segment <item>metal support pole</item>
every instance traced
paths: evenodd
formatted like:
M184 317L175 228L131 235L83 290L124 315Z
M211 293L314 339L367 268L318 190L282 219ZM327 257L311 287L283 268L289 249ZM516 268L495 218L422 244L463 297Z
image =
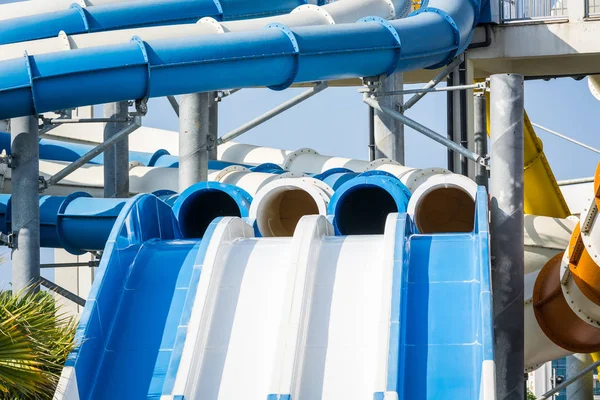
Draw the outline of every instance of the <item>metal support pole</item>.
M382 105L376 100L370 97L365 97L364 102L376 110L384 113L400 121L407 126L421 133L435 141L452 150L479 164L485 165L486 161L483 157L465 148L443 136L415 121L405 116L397 111Z
M197 93L180 96L180 131L179 148L180 152L179 163L179 188L180 192L197 183L208 179L208 162L209 158L207 147L209 132L209 105L210 93Z
M11 119L12 179L13 184L12 205L12 227L15 240L12 252L12 289L16 292L38 290L33 286L39 281L40 273L40 218L38 189L39 185L39 156L38 133L38 119L34 116Z
M468 143L467 110L467 91L462 89L459 93L460 109L460 143L462 147L467 148L469 147ZM466 86L466 62L463 61L459 67L459 86ZM468 162L466 158L461 155L460 159L461 167L461 174L468 177Z
M455 94L451 91L447 91L447 136L448 140L454 142L455 138L454 119L454 98ZM454 152L450 149L448 149L447 154L447 160L448 170L452 172L456 171L454 159ZM454 84L454 72L449 72L446 84L448 88Z
M118 142L114 145L106 149L104 156L104 198L125 198L129 196L129 145L128 140L123 140ZM104 104L104 117L121 121L126 121L128 116L128 102L123 102ZM110 122L105 124L104 129L104 141L110 140L114 136L118 134L127 127L128 122Z
M369 106L368 108L369 112L369 145L368 143L369 151L369 161L374 161L375 159L375 124L374 120L375 118L375 113L374 108L373 108Z
M403 112L409 109L417 103L428 92L427 90L435 88L438 84L448 76L454 68L455 68L462 62L460 56L447 66L431 80L421 89L422 91L418 93L413 96L405 103L403 107Z
M374 120L374 131L375 159L385 158L394 160L401 164L405 164L404 145L404 124L399 120L392 117L386 113L379 110L375 109ZM391 92L403 90L403 75L400 73L396 73L383 80L382 85L375 92ZM402 111L403 101L403 95L387 96L383 97L379 100L382 105L397 112Z
M474 152L486 158L488 152L487 121L486 98L484 94L476 94L474 101L475 124L474 127ZM475 180L478 185L488 188L489 180L488 171L484 166L480 165L476 168L476 176Z
M284 112L298 104L308 99L326 89L328 86L328 82L322 82L295 97L283 103L269 111L234 130L224 135L217 140L217 145L223 144L235 139L244 133Z
M47 188L58 183L79 168L88 163L88 162L119 142L127 138L129 135L140 127L140 122L138 121L127 126L119 132L118 132L109 139L95 147L87 153L77 160L70 164L47 180L44 184L44 188Z
M100 266L99 265L99 261L89 261L87 262L76 262L70 263L48 264L41 264L41 268L45 269L56 268L63 268L84 267L88 267L92 268Z
M209 133L208 142L209 160L217 160L218 156L217 142L218 138L218 119L219 103L220 102L216 101L218 94L217 92L211 92L209 100Z
M524 398L524 258L524 134L524 76L512 74L502 74L491 76L491 162L493 166L490 183L491 207L491 235L494 320L497 400Z
M593 391L594 383L593 374L595 373L591 371L585 374L571 385L567 387L567 400L589 400L594 398ZM592 358L589 354L574 354L567 357L566 374L568 378L579 375L578 373L593 363Z
M69 300L82 307L85 307L86 300L77 295L58 285L40 276L39 281L41 285Z
M167 98L171 106L178 117L179 117L179 105L175 96L167 96Z

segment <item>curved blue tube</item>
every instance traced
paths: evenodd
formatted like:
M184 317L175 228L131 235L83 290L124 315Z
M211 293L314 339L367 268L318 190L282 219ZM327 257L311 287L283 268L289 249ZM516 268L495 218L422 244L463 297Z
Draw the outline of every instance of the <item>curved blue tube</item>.
M313 175L313 178L320 180L324 182L329 185L332 189L336 190L342 185L346 182L360 175L346 168L334 168L321 173Z
M333 216L333 224L337 235L383 234L387 217L391 213L402 213L406 211L410 197L410 191L399 179L388 173L381 171L370 171L361 174L340 185L331 199L328 209L328 214Z
M468 46L479 17L481 0L429 0L428 5L404 19L389 21L374 17L363 19L359 23L324 26L311 26L289 29L279 24L271 24L262 30L174 39L145 42L136 36L130 43L30 56L0 62L0 120L86 105L233 88L265 86L278 90L297 82L376 76L393 72L435 67L447 63Z
M92 150L94 146L81 144L64 142L50 139L39 139L39 145L40 159L44 160L65 161L71 162L75 161L85 154ZM134 151L129 151L129 162L139 162L147 166L152 167L179 168L179 157L171 155L168 151L161 149L154 153L150 153ZM239 165L249 167L248 165L215 160L209 160L209 170L220 170L235 165ZM0 132L0 150L6 150L7 154L11 155L11 138L9 133ZM104 164L103 154L100 155L91 160L89 164Z
M218 217L227 216L248 217L250 205L252 201L252 197L247 192L240 188L235 186L214 182L201 182L190 187L183 192L175 201L173 205L173 211L179 223L180 228L184 238L193 239L202 238L208 227L213 220Z
M104 248L115 222L129 199L115 199L93 198L85 192L76 192L66 197L56 196L40 196L40 239L41 247L52 248L63 248L73 254L82 254L88 251L98 251ZM172 207L180 225L181 231L186 238L201 238L209 225L216 217L229 216L248 217L252 197L244 190L234 186L215 182L203 182L190 187L180 195L170 191L156 191L155 195ZM0 195L0 229L7 233L12 231L11 202L11 195Z
M53 248L63 248L73 254L81 254L91 250L101 250L106 246L106 242L117 217L128 199L106 199L92 198L88 193L76 192L66 197L50 196L40 196L40 242L42 247ZM12 232L11 203L9 198L6 209L5 222L2 231L7 232Z
M270 173L279 175L288 172L285 170L280 166L276 164L272 163L264 163L257 166L249 168L251 172Z
M82 7L74 1L70 8L65 10L0 21L0 45L46 38L57 36L62 30L69 35L133 28L177 24L194 23L204 17L211 17L220 20L232 20L258 16L279 14L289 12L296 7L306 3L301 0L262 0L258 1L238 0L143 0L88 7Z

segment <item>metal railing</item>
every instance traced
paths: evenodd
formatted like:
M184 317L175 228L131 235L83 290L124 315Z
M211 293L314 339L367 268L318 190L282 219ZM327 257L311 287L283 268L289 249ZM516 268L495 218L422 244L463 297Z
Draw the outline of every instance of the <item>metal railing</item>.
M501 0L502 21L506 22L524 20L547 19L564 18L568 16L567 1L578 1L576 0ZM592 3L597 4L600 12L600 0L586 0Z

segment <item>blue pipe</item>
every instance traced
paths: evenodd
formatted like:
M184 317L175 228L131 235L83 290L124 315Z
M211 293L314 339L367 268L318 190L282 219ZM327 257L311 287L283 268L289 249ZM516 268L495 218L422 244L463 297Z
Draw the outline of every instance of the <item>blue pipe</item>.
M391 213L406 213L411 194L407 187L396 177L386 172L380 171L369 171L347 180L339 186L332 197L328 207L328 214L333 217L333 224L337 235L383 234L387 217Z
M234 88L266 86L276 90L284 89L293 83L346 78L377 76L394 72L441 66L448 63L468 46L479 17L480 0L430 0L427 6L413 13L407 18L390 22L376 17L365 18L354 24L300 27L291 29L279 24L271 24L264 29L254 31L189 37L185 40L170 39L145 42L135 36L130 43L29 56L0 62L0 120L86 105Z
M128 199L103 199L93 198L88 194L81 192L76 192L66 197L52 196L40 196L40 241L42 247L53 248L63 248L73 254L82 254L90 250L103 250L115 221ZM11 203L9 198L6 210L3 232L12 232Z
M65 197L57 196L40 196L40 239L41 247L52 248L63 248L73 254L82 254L88 251L103 250L117 218L129 199L115 199L93 198L87 193L77 192ZM186 238L201 238L209 224L216 218L222 216L232 216L247 217L252 197L245 191L234 186L213 182L203 182L190 187L180 195L167 191L155 193L166 203L171 206L178 219L182 232ZM11 195L0 195L0 229L7 233L12 231L11 202Z
M208 227L215 218L225 216L231 216L244 218L248 217L250 205L252 201L252 196L239 187L215 182L201 182L190 187L183 192L176 199L171 196L167 201L172 202L173 211L179 223L180 229L184 238L193 239L202 238Z
M50 139L39 139L39 145L40 159L45 160L64 161L71 162L75 161L85 154L92 150L94 146L81 144L64 142ZM129 162L139 162L150 167L178 168L179 164L179 157L171 155L167 150L162 149L152 153L133 151L129 152ZM252 167L248 165L215 160L209 160L209 170L220 170L233 165L240 165L246 167ZM6 150L7 154L11 155L11 138L9 133L0 132L0 150ZM103 153L90 161L90 164L104 164Z
M262 0L258 1L240 0L143 0L88 7L83 7L75 3L65 10L0 21L0 45L54 37L62 31L69 35L90 33L114 30L175 24L195 23L203 17L210 17L220 20L231 20L286 13L300 5L305 4L304 0Z

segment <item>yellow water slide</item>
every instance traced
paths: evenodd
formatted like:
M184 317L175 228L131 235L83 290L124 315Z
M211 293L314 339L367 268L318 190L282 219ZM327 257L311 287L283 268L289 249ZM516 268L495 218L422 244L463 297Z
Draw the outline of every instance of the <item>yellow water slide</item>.
M571 215L567 204L558 185L555 177L544 153L542 141L538 138L526 112L524 118L525 123L524 138L524 171L525 189L524 187L524 202L525 213L528 214L558 218L565 218ZM490 97L488 92L487 97L487 123L488 135L490 130Z

